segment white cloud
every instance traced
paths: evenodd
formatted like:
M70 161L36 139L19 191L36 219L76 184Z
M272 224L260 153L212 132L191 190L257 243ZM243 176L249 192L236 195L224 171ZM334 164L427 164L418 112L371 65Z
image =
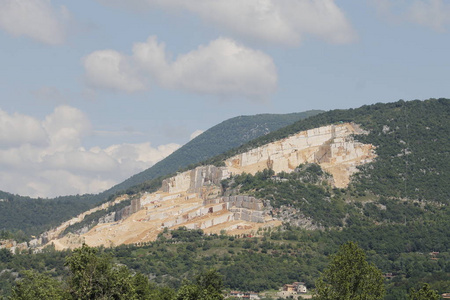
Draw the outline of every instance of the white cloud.
M143 170L148 168L180 147L177 143L152 147L150 143L113 145L106 148L94 147L88 150L82 147L83 139L93 133L90 121L82 111L69 106L60 106L42 120L19 114L9 114L0 109L0 166L0 190L26 195L48 197L71 194L96 193L104 190Z
M164 72L167 72L169 67L166 55L165 44L162 42L158 43L156 36L150 36L145 43L135 43L133 46L133 57L136 61L137 64L141 65L153 76L157 78L165 77Z
M115 91L121 91L132 92L144 90L145 86L141 79L140 79L131 65L128 57L113 50L102 50L100 51L96 51L88 55L81 60L85 69L85 77L88 84L93 88L108 89Z
M409 22L428 27L436 31L445 31L445 27L450 23L450 3L442 0L417 0L413 1L397 0L371 0L372 3L383 16L388 18L388 20L395 22Z
M165 86L186 90L202 94L217 94L226 96L231 95L251 97L262 97L271 94L275 90L277 82L277 71L272 59L267 55L262 52L248 48L238 44L230 39L221 38L211 42L206 46L200 46L199 48L177 58L170 66L169 72L162 72L161 80Z
M109 156L104 152L96 153L80 150L74 151L66 151L68 152L59 151L52 154L44 156L42 162L45 165L50 169L72 171L93 172L100 173L113 171L117 168L118 162L113 158Z
M133 47L133 54L129 57L111 50L97 51L89 55L83 60L86 73L86 79L90 85L95 87L129 92L143 88L142 82L147 81L147 87L152 81L164 88L182 90L200 94L218 95L226 97L233 96L240 96L257 99L265 98L276 89L277 81L277 73L276 68L271 57L258 50L254 50L239 44L230 39L222 38L217 39L188 53L180 55L174 60L170 61L166 52L164 43L158 43L156 36L152 36L144 43L136 43ZM140 77L137 77L137 69L140 69ZM105 61L104 56L110 57Z
M68 10L63 6L57 8L53 7L50 0L0 0L0 28L12 35L17 36L26 36L34 39L40 42L53 45L63 43L66 37L66 29L67 23L70 18Z
M443 0L429 0L427 1L415 1L409 8L407 13L410 20L415 23L429 27L437 31L443 31L446 25L450 24L450 3L446 2L445 4Z
M165 145L161 145L156 148L152 147L148 141L147 143L133 144L127 144L113 145L103 150L108 156L113 157L117 161L122 164L133 163L144 164L149 167L167 156L180 147L178 144L172 143Z
M85 114L81 111L75 108L68 106L60 106L55 108L54 112L46 117L42 124L48 135L50 142L49 148L47 150L50 154L59 151L70 151L81 147L82 138L91 133L91 123Z
M144 135L144 133L140 131L135 130L132 128L124 128L123 130L109 131L102 130L98 130L94 131L94 135L96 136L103 137L113 137L132 136L140 136Z
M342 11L333 0L220 0L213 1L203 0L186 1L182 0L97 0L106 5L112 5L136 8L149 8L158 7L171 10L177 9L190 11L203 19L220 27L238 36L273 43L280 43L286 45L297 45L305 35L317 36L331 43L347 43L352 41L356 38L356 34Z
M195 138L204 132L203 130L197 130L193 132L190 136L190 140L194 139Z
M45 139L46 135L45 131L40 122L36 119L29 116L24 115L16 113L12 115L10 115L6 112L0 109L0 148L10 147L17 146L24 144L37 144L48 143Z

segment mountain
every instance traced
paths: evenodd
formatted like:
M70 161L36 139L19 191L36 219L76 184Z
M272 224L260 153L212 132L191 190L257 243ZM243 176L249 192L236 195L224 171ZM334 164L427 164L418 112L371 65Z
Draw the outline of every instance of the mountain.
M293 123L297 121L324 112L319 110L312 110L304 112L285 114L263 114L251 116L241 116L229 119L207 130L152 167L99 194L93 195L83 195L65 196L49 199L24 197L0 191L0 207L0 230L14 231L21 230L27 235L35 235L59 224L101 203L112 199L114 194L157 177L168 175L188 166L212 157L249 141L250 140Z
M358 136L357 140L361 142L374 145L376 149L377 159L366 165L359 167L361 172L357 174L350 185L361 193L365 191L384 196L443 202L448 204L450 197L449 173L450 167L450 117L450 99L438 99L407 101L401 100L393 103L366 105L356 109L338 110L333 110L302 120L260 137L207 160L200 164L209 165L223 166L225 160L236 155L247 152L272 142L284 139L301 131L317 128L331 124L341 124L345 122L352 122L360 125L368 134ZM138 185L135 189L140 190Z
M232 195L237 186L232 183L241 177L245 178L240 185L246 183L250 175L257 176L262 171L261 184L270 187L271 175L278 173L279 177L284 176L282 182L288 180L284 174L296 173L298 178L305 176L316 179L312 185L317 184L318 178L329 179L329 183L336 187L345 188L357 166L373 160L375 156L372 146L355 141L353 135L364 133L356 124L344 123L325 126L312 130L300 132L286 139L270 143L246 153L226 159L224 167L202 166L180 173L164 180L160 189L154 193L148 188L142 193L130 194L130 202L127 208L113 211L108 207L103 208L105 214L98 217L97 223L89 217L82 222L85 226L75 226L75 219L59 226L57 231L48 232L45 238L62 236L69 231L81 230L83 239L72 236L52 241L58 249L77 246L82 242L92 245L143 243L154 240L165 228L172 229L182 225L191 229L201 229L208 233L218 233L222 231L235 234L247 234L262 228L280 226L282 219L273 217L271 206L280 207L273 197L262 194L256 198L247 196L250 189L242 194ZM324 191L322 187L314 188L308 194L301 184L296 188L302 191L303 196L323 201ZM320 220L312 215L314 227L322 226L341 225L338 221ZM298 166L304 164L308 166L299 170ZM330 175L325 178L322 169ZM120 222L120 230L115 226ZM89 231L96 223L100 224ZM297 182L288 182L289 186Z
M400 101L393 103L368 105L354 109L329 111L300 121L235 148L170 177L153 179L130 189L112 202L96 209L80 223L70 222L61 226L59 231L46 235L46 239L65 236L57 246L78 244L84 242L113 246L97 249L113 256L116 261L135 271L144 273L155 283L177 287L186 279L194 277L203 270L217 269L223 277L226 289L262 291L277 289L286 283L303 282L311 290L332 254L346 241L355 241L366 253L369 261L383 272L387 289L386 300L406 300L408 291L425 282L441 293L448 292L450 279L449 175L450 165L450 99L432 99L424 101ZM31 268L41 272L47 271L55 277L65 277L64 258L71 252L48 249L41 253L12 255L0 248L0 268L5 270L0 278L0 287L7 292L18 276L16 272ZM70 227L85 222L78 228Z
M398 223L407 220L424 221L430 217L428 205L448 205L449 193L448 185L450 164L449 153L450 146L448 138L449 128L450 102L444 98L438 100L399 102L388 104L378 104L345 111L335 110L312 117L257 139L227 153L211 159L218 166L206 165L197 167L163 180L157 179L150 189L147 182L143 187L129 190L130 205L114 212L110 207L103 209L104 213L96 212L97 221L91 218L84 222L84 233L99 223L105 223L82 236L95 245L105 244L139 243L154 240L164 228L175 228L181 225L194 229L202 229L210 233L222 231L244 234L269 226L277 220L310 228L326 228L345 227L355 223L390 222ZM71 246L78 245L73 239L57 242ZM61 232L51 232L51 236L60 236ZM116 221L122 224L120 230L116 228ZM74 221L66 223L74 229ZM443 215L439 213L435 215L441 220Z
M215 126L207 130L150 168L135 175L106 191L105 194L110 194L127 189L131 187L152 179L170 174L213 157L257 138L306 118L316 115L323 112L319 110L311 110L306 112L286 114L262 114L251 116L240 116L226 120Z
M400 197L421 200L434 200L449 203L450 195L450 138L450 100L441 98L422 101L399 101L394 103L366 105L355 109L329 111L295 123L276 131L260 137L211 159L206 163L220 165L222 161L239 153L243 153L271 142L280 140L298 132L331 124L338 124L346 122L353 122L360 125L369 134L357 136L359 141L374 145L378 156L375 161L362 167L357 179L353 184L360 190L368 190L379 195Z
M16 239L23 240L28 240L30 235L36 235L43 232L51 227L55 227L65 220L74 216L95 206L98 202L95 195L86 194L86 195L63 196L50 199L40 198L33 198L22 196L0 191L0 230L4 231L13 232Z

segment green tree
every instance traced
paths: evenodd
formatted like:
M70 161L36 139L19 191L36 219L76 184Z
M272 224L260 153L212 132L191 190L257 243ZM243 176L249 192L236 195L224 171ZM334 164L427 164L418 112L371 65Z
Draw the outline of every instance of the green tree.
M369 264L366 260L366 256L363 250L358 247L356 243L350 242L341 245L340 249L336 255L332 256L331 261L328 267L322 274L316 283L315 299L326 300L368 300L383 299L385 292L384 282L381 271L376 268L373 264Z
M202 291L201 295L203 295L205 299L211 299L218 300L223 299L222 288L223 290L223 282L222 277L216 270L212 269L208 271L201 274L196 278L196 282L199 287Z
M408 299L413 300L439 300L440 296L437 291L431 289L429 285L430 284L425 283L422 287L416 291L416 290L412 288L408 296Z
M45 274L42 274L31 271L25 271L24 274L25 275L23 279L19 281L13 289L12 295L9 300L33 300L37 299L44 300L60 300L67 299L64 294L61 282Z
M200 290L197 285L193 284L184 283L180 288L174 298L174 300L195 300L200 299Z
M71 273L69 280L69 292L74 299L84 300L93 299L137 299L137 294L133 282L133 278L128 269L124 266L118 267L113 265L110 257L103 255L97 255L98 250L90 247L84 244L81 248L74 250L73 254L67 258L66 263Z
M216 270L210 270L197 276L195 284L189 283L185 283L179 290L177 294L174 299L177 300L220 300L224 299L222 292L223 285L221 277Z
M7 248L4 248L0 249L0 262L2 262L6 263L12 260L13 256L10 250L6 249Z
M147 277L140 273L136 273L133 277L133 284L136 292L137 300L172 300L175 295L174 290L166 286L162 287L158 287L155 283L150 283Z

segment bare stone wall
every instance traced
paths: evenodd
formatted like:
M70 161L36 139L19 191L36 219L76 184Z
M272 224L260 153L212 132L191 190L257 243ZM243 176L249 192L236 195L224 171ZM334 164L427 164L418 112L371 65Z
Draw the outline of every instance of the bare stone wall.
M225 202L229 203L229 206L232 207L243 208L253 210L260 211L264 209L264 205L262 200L258 199L255 198L251 196L242 195L238 195L236 196L232 196L222 197L222 201Z
M112 212L112 213L106 215L100 218L98 222L100 224L107 223L111 223L115 221L115 218L116 212Z
M202 186L213 185L220 185L220 181L224 179L230 177L226 167L217 167L209 165L210 166L201 166L194 169L176 175L176 176L163 180L161 190L166 193L189 192L201 192Z
M263 201L250 196L242 195L237 195L235 196L227 196L214 199L208 199L204 201L204 205L218 204L222 203L226 204L226 208L233 213L235 220L242 220L252 222L264 223L265 221L266 212L265 207Z
M131 204L116 212L114 216L114 221L118 221L126 218L135 213L141 209L141 205L140 198L136 199L132 199L131 201Z
M333 176L334 180L333 184L337 187L346 187L350 181L350 177L357 170L356 166L372 161L376 156L374 150L374 146L370 144L363 144L354 140L353 135L358 134L365 133L357 124L351 123L343 123L341 124L329 125L297 133L288 137L236 155L227 159L225 162L229 172L233 174L240 174L244 173L254 174L259 171L269 168L278 173L282 171L289 172L293 171L298 165L305 163L317 163Z

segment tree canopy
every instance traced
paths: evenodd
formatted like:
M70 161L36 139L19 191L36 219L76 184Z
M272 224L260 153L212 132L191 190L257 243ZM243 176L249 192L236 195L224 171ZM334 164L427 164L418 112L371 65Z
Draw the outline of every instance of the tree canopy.
M372 264L368 263L364 251L355 244L357 243L349 242L340 247L338 253L333 256L327 269L322 274L316 283L316 290L315 299L322 300L370 300L383 299L385 292L383 277L381 271Z
M419 290L411 289L409 295L408 295L410 300L438 300L440 299L440 295L434 290L430 288L429 284L425 283Z

